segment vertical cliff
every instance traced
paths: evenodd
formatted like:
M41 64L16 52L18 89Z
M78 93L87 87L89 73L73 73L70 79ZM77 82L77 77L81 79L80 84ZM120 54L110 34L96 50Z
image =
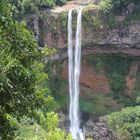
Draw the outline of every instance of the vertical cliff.
M82 26L82 69L80 81L81 87L81 96L80 103L82 110L94 114L105 114L114 110L117 110L126 105L133 104L135 100L139 94L139 73L140 41L140 15L139 8L136 4L132 7L128 4L128 14L124 15L117 13L105 14L101 11L99 5L90 4L86 5L83 11ZM55 57L55 62L50 62L47 66L47 70L51 72L52 77L50 78L50 82L52 89L53 93L57 98L59 107L64 109L68 108L68 79L67 56L67 10L73 7L73 5L65 6L61 8L57 8L52 10L47 10L41 11L37 14L26 17L27 23L29 27L33 30L38 41L41 46L45 46L46 45L50 48L55 48L59 54ZM76 27L76 20L77 14L76 9L73 14L73 31ZM75 36L75 33L72 35Z

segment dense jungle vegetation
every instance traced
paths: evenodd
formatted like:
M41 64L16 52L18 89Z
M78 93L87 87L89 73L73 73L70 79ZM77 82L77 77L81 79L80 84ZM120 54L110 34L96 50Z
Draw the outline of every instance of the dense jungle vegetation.
M26 23L21 20L22 16L34 13L39 10L42 10L46 8L52 8L56 5L62 5L66 3L66 0L0 0L0 140L72 140L71 135L67 134L62 130L58 128L58 115L54 113L57 102L54 98L53 90L49 87L49 81L50 73L45 73L44 68L44 64L42 61L42 57L47 54L53 54L53 50L45 48L41 50L31 31L26 28ZM122 109L120 112L116 112L106 116L108 120L108 122L120 136L122 140L140 140L140 100L138 97L137 100L133 105L133 106ZM100 5L104 13L107 13L111 11L117 11L121 8L126 6L132 2L136 3L140 0L101 0ZM121 90L120 87L122 86L117 80L118 77L115 77L118 85L119 89L115 90L115 94ZM84 104L86 102L82 101L80 102ZM120 98L120 96L115 98Z
M53 105L53 98L49 89L47 85L48 79L48 75L44 71L44 65L41 61L41 57L45 51L40 51L36 41L33 36L33 35L26 27L25 23L15 21L13 14L15 14L16 7L11 4L14 4L9 1L1 0L0 3L0 139L4 140L21 139L48 139L52 140L57 139L71 139L70 136L65 136L64 132L57 128L58 122L58 118L57 114L53 113L51 108Z

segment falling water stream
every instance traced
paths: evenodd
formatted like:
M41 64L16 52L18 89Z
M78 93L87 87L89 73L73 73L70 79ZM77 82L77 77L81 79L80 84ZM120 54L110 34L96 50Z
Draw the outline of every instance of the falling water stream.
M78 10L77 19L76 37L75 44L75 48L73 48L72 23L72 9L70 9L68 15L68 47L69 65L69 83L70 101L70 110L69 114L70 122L70 131L72 135L73 138L77 140L84 140L84 137L81 129L80 128L79 110L79 83L80 73L81 55L81 31L82 13L82 9L80 9Z

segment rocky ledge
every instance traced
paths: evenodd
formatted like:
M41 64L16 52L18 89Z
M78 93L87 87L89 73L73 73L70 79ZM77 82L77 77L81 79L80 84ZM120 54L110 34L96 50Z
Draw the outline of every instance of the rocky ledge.
M99 119L99 122L95 122L90 118L86 123L84 126L84 132L86 136L86 137L93 138L95 140L118 140L117 135L107 123L106 124L105 117L103 117Z
M137 12L137 7L135 6L128 15L106 15L102 13L98 5L90 4L85 6L83 10L82 25L82 43L86 48L87 44L88 44L93 47L98 46L110 46L125 48L140 48L140 18L134 18L134 14L135 16L137 13L137 17L139 17L139 12ZM51 10L45 10L38 13L34 15L27 16L26 18L28 26L34 31L35 35L39 42L42 46L46 45L49 47L59 49L67 47L67 15L68 11L71 7L66 5L64 8L58 8ZM75 31L76 27L76 20L77 14L76 10L74 10L73 15L73 31ZM73 36L75 36L75 32L73 32Z
M95 123L95 121L96 120L91 117L88 117L88 120L83 120L83 131L86 138L90 138L94 140L119 140L118 136L114 131L108 124L106 120L106 117L100 117L97 122L97 119ZM68 133L69 131L69 123L68 116L64 114L62 113L63 112L59 113L59 127L65 130L67 130Z

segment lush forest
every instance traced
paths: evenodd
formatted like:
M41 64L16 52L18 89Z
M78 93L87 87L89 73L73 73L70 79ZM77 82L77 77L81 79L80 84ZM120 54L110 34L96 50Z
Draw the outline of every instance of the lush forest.
M0 31L1 29L0 38L0 97L0 139L4 140L21 139L48 139L52 140L57 139L70 139L70 136L65 136L64 132L57 128L58 122L58 115L52 112L54 101L48 86L48 77L47 73L44 73L44 65L41 61L42 56L46 53L51 53L51 50L44 51L39 49L39 47L31 32L27 28L25 23L16 21L15 13L19 13L17 5L21 1L6 1L4 0L0 2Z
M47 55L50 56L55 53L55 49L47 48L45 45L43 48L38 45L38 43L30 29L27 28L26 21L23 20L23 17L37 12L42 10L54 8L56 6L61 6L67 3L67 0L1 0L0 3L0 140L72 140L71 135L67 133L63 130L58 127L59 122L57 106L57 100L56 97L60 96L55 94L60 91L50 86L50 77L52 76L50 71L46 71L46 67L49 67L49 64L47 65L44 63L42 58ZM120 111L116 112L106 115L107 122L119 136L121 140L140 140L140 100L138 95L136 101L134 99L132 105L130 102ZM138 0L101 0L99 5L103 14L107 14L111 12L115 13L119 11L123 11L122 7L126 7L129 3L133 2L137 4ZM117 75L110 77L116 82L113 86L115 96L117 92L121 94L122 83L118 82L122 77ZM107 60L104 58L99 62L94 59L90 59L91 63L96 63ZM114 97L118 100L124 102L124 100L121 100L119 95ZM117 59L116 63L122 61ZM109 63L111 63L111 59L108 59ZM80 102L84 105L84 100Z

